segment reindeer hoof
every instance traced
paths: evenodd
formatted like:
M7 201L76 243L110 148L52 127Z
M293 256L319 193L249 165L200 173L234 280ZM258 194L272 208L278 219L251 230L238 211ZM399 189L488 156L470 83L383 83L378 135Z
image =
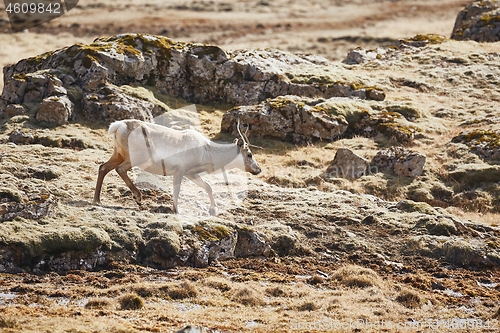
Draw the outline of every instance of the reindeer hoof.
M211 216L216 216L218 215L217 208L215 207L213 207L209 209L209 212Z

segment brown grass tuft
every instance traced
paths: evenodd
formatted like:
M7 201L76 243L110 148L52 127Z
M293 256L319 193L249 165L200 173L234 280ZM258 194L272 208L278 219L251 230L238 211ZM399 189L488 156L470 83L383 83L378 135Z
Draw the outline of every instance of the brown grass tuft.
M13 319L6 318L2 316L0 316L0 328L9 328L11 329L16 327L17 326L17 322Z
M342 284L348 287L357 288L364 288L381 285L381 278L376 272L371 269L359 266L353 265L349 265L339 269L333 274L332 278Z
M422 301L420 297L417 293L410 290L402 290L398 296L396 297L396 301L408 308L413 309L421 307L422 303Z
M324 283L324 278L322 276L318 275L315 275L313 276L307 280L307 284L308 283L312 285L315 285Z
M107 299L103 298L94 298L94 299L87 300L89 301L84 305L85 309L103 309L107 308L111 306L111 302Z
M217 277L210 277L204 280L204 282L205 286L222 291L222 292L226 292L231 290L231 287L227 280Z
M136 294L134 294L130 293L125 295L120 298L120 309L123 310L136 310L140 309L144 306L144 302L142 298Z
M255 290L245 287L244 287L235 291L232 297L232 300L242 304L246 306L256 306L264 304L263 298L261 294Z
M315 311L319 309L320 307L315 304L316 303L310 302L305 302L297 307L297 310L300 311Z
M265 292L267 295L275 297L281 297L285 295L285 291L280 287L270 287L266 289Z
M186 280L178 284L170 285L160 288L166 292L167 296L174 300L183 299L197 297L198 293L197 289L194 283Z

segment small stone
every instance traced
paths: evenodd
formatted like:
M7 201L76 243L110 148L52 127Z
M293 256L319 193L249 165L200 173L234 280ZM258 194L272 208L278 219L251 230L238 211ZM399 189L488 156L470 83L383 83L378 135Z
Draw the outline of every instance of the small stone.
M3 112L2 116L4 119L9 118L20 115L24 115L27 114L27 109L25 106L18 104L8 104L5 108Z
M37 120L58 125L61 125L67 123L69 119L73 118L74 108L74 104L69 100L67 96L52 96L44 99L41 104L39 111L37 113L36 118Z
M32 144L34 141L34 136L33 134L29 132L27 133L20 130L16 130L12 132L11 132L9 136L9 141L16 144Z
M392 171L397 175L401 176L416 177L422 174L426 159L426 155L401 147L392 147L378 152L372 160L371 164L379 168L379 171Z
M325 177L343 178L350 179L355 179L359 178L364 175L370 163L365 159L357 155L349 149L343 148L339 148L337 151L333 161L332 161L330 165L325 172Z

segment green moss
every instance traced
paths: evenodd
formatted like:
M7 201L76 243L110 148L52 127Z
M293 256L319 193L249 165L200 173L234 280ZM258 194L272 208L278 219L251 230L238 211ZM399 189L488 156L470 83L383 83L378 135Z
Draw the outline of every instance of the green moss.
M225 226L218 224L214 224L203 222L192 227L192 231L198 234L199 241L218 241L229 237L230 233L229 229Z
M480 23L485 26L488 25L495 23L499 23L500 21L500 15L492 15L488 13L484 14L483 14L479 20ZM494 28L494 25L493 26Z
M422 202L417 202L410 200L404 200L400 202L399 202L396 207L400 210L411 213L412 212L416 212L424 214L433 215L439 214L438 213L433 207L426 203Z
M410 39L405 41L423 42L427 41L430 44L440 44L449 40L449 39L444 36L436 34L417 34L417 35Z
M57 253L57 254L69 251L82 251L89 253L101 246L108 247L111 241L108 234L101 229L82 227L81 228L65 227L43 233L40 237L40 243L38 245L44 253Z
M489 148L500 148L500 131L488 130L482 130L478 129L465 133L460 136L465 143L468 144L474 143L475 144L481 144Z

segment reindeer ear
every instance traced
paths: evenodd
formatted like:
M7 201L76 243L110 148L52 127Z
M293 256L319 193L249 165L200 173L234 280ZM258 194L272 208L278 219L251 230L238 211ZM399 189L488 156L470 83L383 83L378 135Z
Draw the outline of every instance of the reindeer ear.
M237 144L240 139L236 138L233 140L233 144Z
M242 146L244 145L244 141L240 138L241 139L235 139L234 142L238 144L237 145L241 147Z

